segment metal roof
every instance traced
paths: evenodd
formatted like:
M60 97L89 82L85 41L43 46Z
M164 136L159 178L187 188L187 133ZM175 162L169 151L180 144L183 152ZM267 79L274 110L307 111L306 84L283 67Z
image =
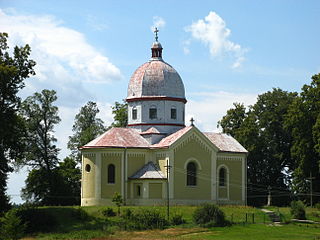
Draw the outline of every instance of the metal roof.
M144 148L148 148L150 145L148 141L140 135L138 131L134 129L128 128L111 128L100 136L82 147L81 146L82 149L91 148L113 147Z
M158 167L152 162L148 162L147 164L143 166L143 167L130 177L128 178L133 179L166 179L165 175L164 175Z

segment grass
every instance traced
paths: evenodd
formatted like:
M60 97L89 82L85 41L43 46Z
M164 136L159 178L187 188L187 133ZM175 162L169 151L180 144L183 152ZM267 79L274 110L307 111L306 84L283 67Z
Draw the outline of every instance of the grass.
M285 221L288 221L293 218L290 212L290 207L275 207L271 206L273 207L266 207L266 208L275 212L281 214ZM306 218L313 221L320 222L320 210L319 210L315 208L307 207L305 208L306 212Z
M241 206L221 206L228 220L233 220L234 224L230 227L205 229L195 225L192 220L192 215L196 207L194 206L171 206L170 211L171 215L176 214L182 214L184 219L188 222L179 226L171 226L164 230L154 230L131 232L125 231L121 231L117 224L110 225L110 221L114 223L118 222L120 217L114 217L106 219L102 214L102 210L108 207L44 207L45 210L52 214L58 224L51 229L50 233L37 233L24 239L94 239L98 240L107 239L111 239L115 240L122 239L154 239L152 240L162 239L244 239L248 240L253 239L259 239L263 236L264 239L288 239L292 240L299 239L315 239L320 240L320 225L300 224L290 224L279 226L272 226L269 219L267 219L262 211L256 208ZM147 209L155 209L159 211L164 215L166 214L166 206L141 207L132 206L120 208L122 212L125 208L129 208L133 211ZM307 215L308 219L318 220L319 210L307 208ZM279 211L286 218L290 219L290 208L279 208ZM252 214L254 214L254 219L256 224L252 224ZM88 215L79 214L83 209ZM278 208L270 208L277 212ZM245 223L246 217L247 213L247 223ZM112 207L115 211L117 207Z

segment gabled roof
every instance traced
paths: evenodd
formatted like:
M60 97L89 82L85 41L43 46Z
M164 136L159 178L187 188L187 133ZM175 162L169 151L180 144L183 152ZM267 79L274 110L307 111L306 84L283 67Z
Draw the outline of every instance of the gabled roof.
M130 177L128 178L133 179L166 179L166 177L164 175L156 165L152 162L148 162L147 164L143 166L143 167Z
M126 128L111 128L100 136L83 146L81 149L92 148L114 147L120 147L125 148L123 147L134 148L148 148L150 145L148 141L139 134L139 132L134 129Z
M145 131L140 133L140 135L149 135L153 134L162 135L165 133L161 133L154 127L153 127L149 128L149 129Z
M203 132L203 133L214 145L218 147L220 151L224 152L228 152L247 153L249 152L235 139L231 136L226 134L220 133L207 132Z
M159 143L151 145L152 148L164 148L168 147L175 142L185 134L191 129L192 129L192 126L187 126L189 127L185 127L174 133L162 139Z

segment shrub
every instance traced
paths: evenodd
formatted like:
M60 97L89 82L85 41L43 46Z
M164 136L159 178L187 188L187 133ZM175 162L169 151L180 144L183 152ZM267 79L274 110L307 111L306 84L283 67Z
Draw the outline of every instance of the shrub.
M1 220L0 227L1 225L0 234L4 240L8 239L12 240L16 240L22 238L26 229L26 224L22 222L21 218L17 215L17 213L16 209L11 209L13 210L8 211Z
M154 210L150 210L144 209L134 213L130 210L126 215L122 216L122 222L120 222L120 227L124 228L127 230L137 230L156 229L163 229L167 226L169 225L168 222L162 214L161 215L159 211Z
M121 195L117 192L115 192L112 199L112 202L115 203L118 208L118 215L120 215L120 208L123 203L123 199Z
M52 231L54 226L56 225L56 221L52 215L44 208L38 208L28 205L24 205L16 209L17 216L19 216L22 221L22 223L27 225L26 229L26 233L43 232L45 232Z
M315 208L320 211L320 202L319 202L315 204Z
M123 218L127 219L131 219L133 214L132 210L128 208L126 209L124 209L122 216Z
M302 201L292 201L291 204L291 209L290 211L292 216L297 219L304 220L306 219L305 207Z
M225 226L230 224L225 218L224 212L217 207L216 205L212 204L204 204L196 209L193 215L193 219L195 223L205 227Z
M106 217L111 217L116 216L116 214L112 208L109 207L103 210L102 211L102 215Z
M171 224L174 225L180 225L186 223L185 218L184 220L182 214L174 214L171 218Z
M89 219L90 217L88 213L84 210L81 208L79 207L75 209L72 212L72 216L79 220L84 221L90 220Z

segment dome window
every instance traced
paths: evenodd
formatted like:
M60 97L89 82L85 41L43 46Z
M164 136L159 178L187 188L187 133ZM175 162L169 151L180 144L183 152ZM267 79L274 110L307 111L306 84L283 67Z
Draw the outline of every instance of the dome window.
M132 110L132 119L135 120L137 119L137 109L134 107Z
M157 119L157 108L153 106L149 109L149 118L152 119Z
M172 107L171 110L171 119L177 119L177 111L175 107Z

